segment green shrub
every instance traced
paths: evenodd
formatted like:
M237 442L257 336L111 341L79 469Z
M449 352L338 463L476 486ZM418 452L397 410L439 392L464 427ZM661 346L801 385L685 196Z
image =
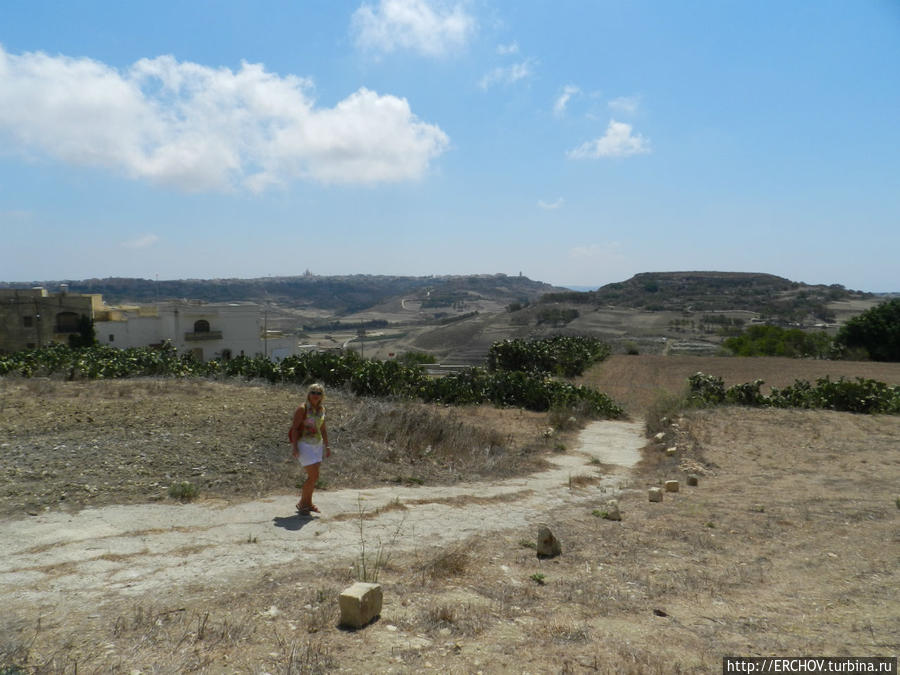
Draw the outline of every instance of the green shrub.
M834 342L845 350L864 349L874 361L900 361L900 298L895 298L870 309L848 321L840 330Z
M689 399L694 405L713 406L725 403L736 405L765 406L788 408L824 409L866 414L883 413L900 415L900 386L893 386L870 379L858 378L851 380L843 378L833 381L828 377L818 379L813 387L808 381L797 380L794 384L784 388L773 388L769 395L762 394L760 390L763 380L757 380L725 389L722 378L697 373L689 378L690 393Z
M817 380L816 387L810 390L810 397L815 406L834 410L866 414L879 413L900 413L900 387L892 386L871 379L857 378L853 381L840 378L836 381L831 381L828 377Z
M191 501L197 497L198 493L198 488L188 481L184 481L170 485L168 494L171 498L180 500L184 502Z
M753 406L761 406L765 401L765 397L761 394L760 390L763 380L757 379L752 382L733 386L727 389L725 393L725 402L731 404Z
M737 356L779 356L801 358L828 358L832 351L832 342L830 337L823 331L809 333L799 329L785 329L777 326L758 325L750 327L740 335L727 338L722 345Z
M700 371L688 377L689 389L688 400L691 404L712 406L719 405L725 401L725 388L723 378L705 374Z
M480 368L471 368L465 371L451 374L441 378L427 381L423 390L423 397L425 401L457 405L466 405L486 403L509 407L522 407L533 411L544 412L554 407L578 409L592 417L619 418L625 413L611 398L601 392L582 386L554 380L544 375L514 371L491 372Z
M583 336L557 336L548 338L527 340L521 339L499 341L492 344L488 354L488 369L492 371L516 371L548 373L568 377L580 375L592 364L607 359L611 352L609 345L597 339Z
M572 408L594 417L620 417L624 412L609 397L595 390L551 379L546 372L500 369L493 371L477 368L430 380L420 366L408 366L398 361L365 360L356 352L334 353L314 352L288 357L278 363L262 356L242 356L226 361L199 362L187 356L179 356L171 344L158 349L145 348L120 350L106 346L74 349L57 345L0 356L0 375L41 376L64 373L71 379L118 378L140 376L166 376L235 377L264 380L273 383L305 384L314 381L333 387L347 386L360 396L395 396L456 405L490 403L544 412L552 407ZM602 343L580 338L555 338L537 347L545 361L537 361L532 354L525 354L530 363L562 364L561 370L581 372L586 364L608 355L608 347Z
M356 394L362 396L402 396L409 397L418 396L424 387L428 376L419 368L409 368L395 361L382 361L372 360L360 362L351 374L349 381L351 390Z

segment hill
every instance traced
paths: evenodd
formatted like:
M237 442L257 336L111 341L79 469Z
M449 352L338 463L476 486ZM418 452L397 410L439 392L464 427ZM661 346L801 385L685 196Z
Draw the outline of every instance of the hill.
M0 287L19 288L42 286L53 289L65 283L73 293L100 293L108 303L150 303L168 300L189 299L210 302L247 301L276 303L284 307L299 308L316 307L337 315L363 311L401 296L420 301L423 307L437 308L448 307L474 299L489 299L501 304L535 300L542 294L560 289L551 285L521 276L494 275L432 276L425 277L365 275L325 276L307 274L303 276L205 280L195 279L158 281L134 278L114 278L16 283L0 283Z
M842 301L871 298L872 294L849 290L838 284L828 285L811 285L768 274L706 271L640 273L623 282L608 284L594 291L581 293L577 292L548 293L541 298L541 302L563 302L601 306L613 306L656 311L712 311L741 310L753 312L768 320L788 322L800 322L812 319L820 321L834 321L834 314L827 304Z

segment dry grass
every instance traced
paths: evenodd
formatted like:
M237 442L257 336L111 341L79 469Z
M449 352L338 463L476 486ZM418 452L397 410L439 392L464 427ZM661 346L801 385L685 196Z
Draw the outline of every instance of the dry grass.
M486 407L453 408L430 406L413 402L360 399L352 403L352 412L341 420L340 430L344 438L342 452L336 456L329 469L340 476L339 485L366 486L378 481L414 484L444 484L464 480L496 479L533 472L546 466L540 454L547 449L547 441L541 438L539 431L546 427L546 415L515 410Z
M299 388L201 380L149 379L78 382L0 378L0 444L4 444L0 475L0 514L36 513L48 507L66 509L170 499L169 487L189 482L203 498L253 498L294 488L303 472L291 459L287 432L293 412L303 395ZM361 399L337 391L328 393L329 436L335 453L322 470L323 490L399 483L432 485L524 475L543 468L550 442L540 436L548 421L545 414L489 408L451 409L404 401Z
M467 544L461 543L453 547L436 551L417 564L415 568L424 582L445 581L452 577L459 577L468 571L473 560Z
M289 673L364 672L704 673L720 672L723 655L892 655L900 651L900 606L895 589L900 587L900 511L896 503L900 481L900 418L828 412L725 408L687 413L677 427L662 425L666 441L645 449L645 458L618 499L623 520L617 523L591 515L609 496L600 491L583 505L549 508L541 515L562 542L563 555L541 561L530 546L534 531L517 530L393 556L380 575L386 599L381 618L363 631L339 630L336 597L353 579L350 565L292 563L276 569L249 569L242 583L156 597L114 601L74 617L47 605L33 619L13 610L0 619L0 668L13 663L37 673L110 672L256 672ZM761 377L774 386L827 374L872 377L897 384L900 369L880 364L852 364L857 370L818 370L831 364L770 360L622 357L596 368L587 378L617 386L633 413L661 391L675 392L687 375L698 370L722 375L729 385ZM673 478L682 480L682 489L659 504L648 503L646 489ZM465 414L468 423L517 421L514 411ZM701 475L698 487L683 486L688 471ZM679 448L673 457L664 452L666 445Z

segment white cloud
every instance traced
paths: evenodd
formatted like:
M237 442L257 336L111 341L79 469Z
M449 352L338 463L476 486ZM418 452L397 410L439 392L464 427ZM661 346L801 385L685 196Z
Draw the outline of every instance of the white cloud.
M508 85L513 84L532 75L531 63L529 59L520 63L508 66L495 68L489 72L480 80L479 85L482 89L487 89L497 84Z
M7 148L34 150L74 165L102 167L188 191L227 190L238 186L257 191L296 179L336 183L371 183L417 179L425 173L431 160L445 151L450 140L438 126L419 121L405 99L360 89L331 108L316 107L310 80L268 73L262 65L243 63L237 71L177 61L170 55L141 60L122 72L97 61L36 53L8 54L0 45L0 134Z
M501 55L508 55L517 54L519 51L519 46L517 42L513 42L507 45L497 45L496 52Z
M547 202L543 200L538 200L537 204L541 209L548 210L554 210L559 208L563 205L564 201L563 197L559 197L556 201L552 202Z
M122 242L121 246L126 248L135 249L142 249L151 246L160 240L156 234L146 234L132 240Z
M580 88L574 85L566 85L560 95L556 100L554 104L554 112L558 117L564 114L569 101L572 97L580 92Z
M567 156L572 159L626 157L638 154L646 154L651 151L649 140L639 134L632 134L632 125L611 120L604 136L584 143L580 146L568 152Z
M462 4L451 6L436 0L380 0L376 6L365 3L357 9L352 18L352 25L358 47L375 51L392 52L399 49L409 49L433 57L439 57L463 48L475 28L475 20L465 10Z
M618 97L608 102L608 107L615 112L627 115L632 115L637 112L640 102L639 97Z

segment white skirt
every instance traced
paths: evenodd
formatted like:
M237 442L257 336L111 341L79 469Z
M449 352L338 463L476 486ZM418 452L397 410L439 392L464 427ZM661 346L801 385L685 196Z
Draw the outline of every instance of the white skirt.
M324 444L310 444L302 441L298 443L299 454L298 461L303 467L322 462L324 453Z

